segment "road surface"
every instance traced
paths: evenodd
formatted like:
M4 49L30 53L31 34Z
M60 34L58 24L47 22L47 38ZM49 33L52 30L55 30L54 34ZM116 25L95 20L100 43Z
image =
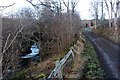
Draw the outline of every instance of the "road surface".
M99 36L98 36L92 32L84 32L84 34L92 43L95 48L96 52L98 56L102 66L105 72L107 78L111 79L112 80L116 80L114 79L120 80L120 58L119 60L120 56L120 50L119 49L120 45L116 44L113 43Z

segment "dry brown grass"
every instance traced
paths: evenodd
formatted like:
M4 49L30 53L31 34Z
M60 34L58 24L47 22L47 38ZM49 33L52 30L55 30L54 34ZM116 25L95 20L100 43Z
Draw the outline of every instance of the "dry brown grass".
M120 43L119 38L120 40L119 31L120 33L120 28L118 26L118 29L115 29L115 27L107 28L109 27L105 28L100 27L98 28L93 30L96 34L101 36L116 43Z

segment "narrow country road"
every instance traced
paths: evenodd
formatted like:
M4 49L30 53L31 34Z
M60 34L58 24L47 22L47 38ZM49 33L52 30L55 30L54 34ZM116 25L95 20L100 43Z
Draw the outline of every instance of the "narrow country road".
M113 79L114 77L114 80L115 80L115 78L118 80L120 80L120 58L119 60L120 56L120 50L119 49L120 45L116 44L113 43L99 36L98 36L92 32L84 32L84 34L91 42L95 48L95 49L100 61L103 68L108 79L109 78Z

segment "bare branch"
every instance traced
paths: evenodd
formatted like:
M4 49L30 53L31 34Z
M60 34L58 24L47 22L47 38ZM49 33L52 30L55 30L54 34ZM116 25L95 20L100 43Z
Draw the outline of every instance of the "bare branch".
M0 6L0 11L5 9L14 5L15 3L12 4L7 6Z
M5 44L5 48L0 55L1 56L2 55L8 50L15 40L17 36L21 31L22 33L22 31L24 27L22 24L21 22L21 26L22 26L18 32L17 32L15 36L7 47L6 45L8 42L8 38L9 40L10 34L8 37L6 41L7 41Z
M21 36L24 38L30 41L37 43L36 41L31 39L24 36Z
M10 34L9 34L6 41L5 45L3 49L4 52L6 48L10 37L12 35Z
M42 5L46 7L52 12L54 11L50 8L48 7L50 6L48 6L41 1L39 0L41 6ZM32 1L28 0L25 0L28 2L34 7L38 9L39 7L38 8L37 4L33 4Z
M5 6L0 6L0 8L7 8L14 5L16 3L13 3L13 4Z
M80 0L76 1L78 0L73 1L75 2L72 1L73 7L74 9L76 7Z
M8 46L6 48L0 55L4 54L10 47L12 45L16 38L19 33L23 30L24 26L22 27L21 28L18 32L17 32L15 36Z
M35 3L34 5L31 0L25 0L28 2L33 6L36 7Z
M64 5L68 8L68 7L64 0L62 0Z

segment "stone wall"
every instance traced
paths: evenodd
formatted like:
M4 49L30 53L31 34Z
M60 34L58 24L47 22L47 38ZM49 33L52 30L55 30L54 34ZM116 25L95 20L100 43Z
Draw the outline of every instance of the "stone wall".
M2 50L2 18L0 18L0 54Z
M1 54L2 50L2 18L0 18L0 80L2 79L2 58Z

